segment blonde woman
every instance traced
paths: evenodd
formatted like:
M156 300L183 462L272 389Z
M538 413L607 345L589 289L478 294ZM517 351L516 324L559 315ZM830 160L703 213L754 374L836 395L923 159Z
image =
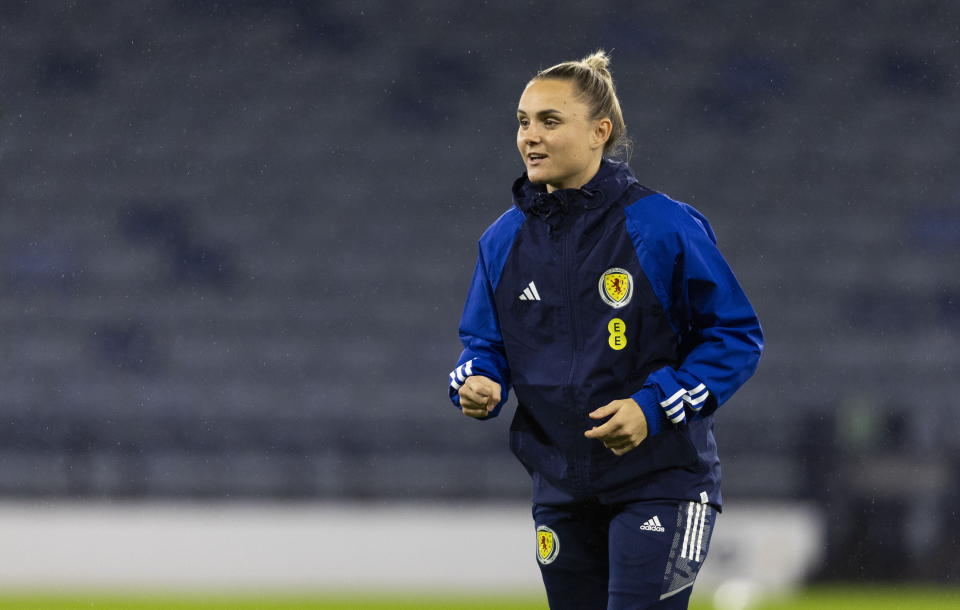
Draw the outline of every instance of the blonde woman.
M582 60L558 64L535 75L519 99L517 145L527 172L513 184L514 205L490 226L480 239L478 261L459 329L465 349L450 377L449 396L465 415L481 420L496 417L512 387L519 401L510 431L511 448L532 477L537 556L551 609L686 608L694 580L706 556L721 502L719 461L713 431L714 414L755 371L762 349L762 333L756 314L716 246L716 239L705 217L691 207L640 185L627 165L610 159L626 145L626 129L605 52L599 51Z

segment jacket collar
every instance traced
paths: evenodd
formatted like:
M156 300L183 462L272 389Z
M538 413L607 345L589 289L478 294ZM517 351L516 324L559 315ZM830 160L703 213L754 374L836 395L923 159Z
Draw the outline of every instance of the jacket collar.
M545 185L530 183L526 172L516 180L512 187L514 202L523 212L537 216L546 221L554 213L574 207L589 209L600 207L617 201L630 186L638 182L626 163L604 158L597 173L588 183L579 188L560 189L548 194Z

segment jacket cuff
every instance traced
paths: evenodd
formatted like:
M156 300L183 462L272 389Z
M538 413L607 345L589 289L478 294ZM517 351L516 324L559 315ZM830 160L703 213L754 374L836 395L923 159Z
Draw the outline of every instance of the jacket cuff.
M500 377L495 368L483 359L479 358L474 358L461 364L450 373L448 390L450 399L454 406L461 409L459 393L460 388L467 378L473 375L479 375L489 378L500 385L501 399L494 409L485 417L479 419L487 419L497 416L500 410L509 398L509 388Z
M630 397L639 405L645 416L647 425L647 436L652 437L657 435L668 427L669 422L658 402L657 397L657 393L653 388L645 387Z

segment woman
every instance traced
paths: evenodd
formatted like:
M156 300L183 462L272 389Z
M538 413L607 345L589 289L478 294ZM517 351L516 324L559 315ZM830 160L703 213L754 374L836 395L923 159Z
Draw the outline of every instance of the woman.
M696 209L641 186L627 165L608 158L624 145L625 127L605 52L599 51L580 61L562 63L540 72L528 83L519 101L517 144L527 172L513 184L514 204L480 238L479 258L460 326L464 350L450 378L450 399L468 416L484 420L497 415L512 385L519 401L510 432L511 449L532 475L538 559L551 609L686 608L694 580L706 556L717 512L721 508L720 471L713 431L713 414L755 371L762 348L762 333L755 313L719 251L710 225Z

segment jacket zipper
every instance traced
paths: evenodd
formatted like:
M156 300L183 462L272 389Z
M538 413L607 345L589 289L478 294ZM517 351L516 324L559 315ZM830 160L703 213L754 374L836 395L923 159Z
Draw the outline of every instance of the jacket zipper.
M579 345L579 326L576 305L573 266L573 243L576 234L575 229L575 216L564 237L563 246L563 270L569 316L571 339L570 344L572 349L570 367L567 383L568 394L570 398L574 421L579 422L582 415L579 403L579 389L573 386L578 363ZM579 435L579 431L573 431L576 438L574 442L574 486L585 490L589 480L589 447Z
M567 385L570 386L573 382L576 370L578 351L578 333L573 284L571 277L572 258L571 251L571 242L575 233L570 229L565 237L564 241L563 254L564 284L565 284L571 336L571 346L572 350L570 368L568 375Z

